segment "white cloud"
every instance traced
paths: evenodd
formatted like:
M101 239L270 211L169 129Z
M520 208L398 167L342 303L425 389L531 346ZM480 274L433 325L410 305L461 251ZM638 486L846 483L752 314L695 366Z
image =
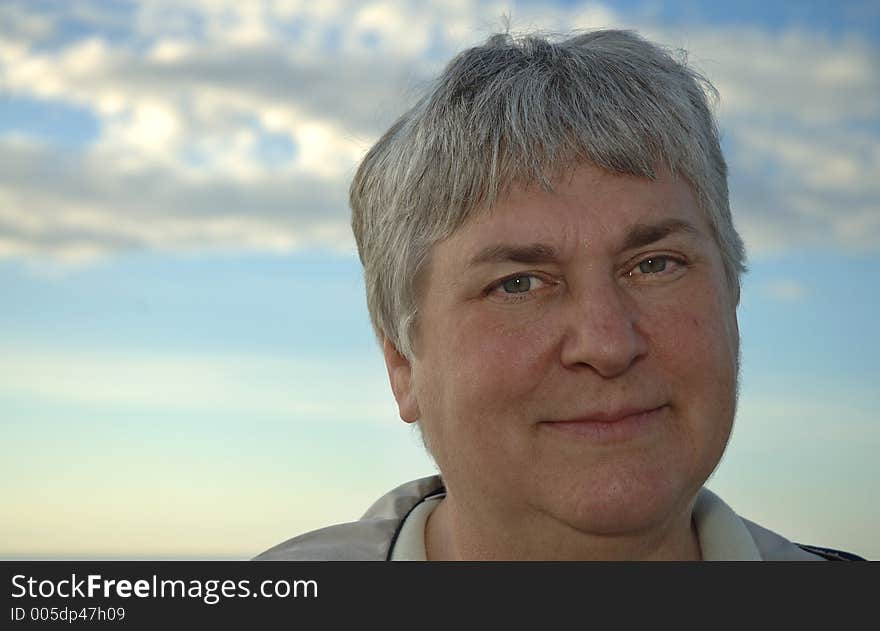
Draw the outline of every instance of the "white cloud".
M758 253L805 245L864 251L880 247L880 177L880 139L839 126L802 126L755 124L736 128L733 134L734 158L731 171L732 201L739 214L743 231L751 248Z
M776 34L744 27L672 29L649 19L646 12L619 14L602 4L584 3L563 7L529 2L349 1L319 3L291 0L242 3L231 0L202 0L185 3L160 0L133 5L133 13L103 12L92 2L42 13L23 4L3 7L4 36L0 41L0 92L85 107L99 120L99 135L90 145L65 153L51 146L29 147L7 135L0 143L7 158L0 166L0 256L50 256L74 262L129 248L196 250L218 248L290 249L316 243L350 249L345 191L360 156L452 54L503 26L502 16L511 15L513 29L565 30L609 26L635 27L658 40L690 49L690 60L714 80L722 93L721 122L730 154L732 200L738 223L753 254L806 245L875 249L880 243L880 143L876 123L880 109L877 47L864 41L799 31ZM83 38L45 45L72 16L94 27ZM266 147L288 142L290 152L270 152Z
M53 20L51 16L22 11L14 5L6 3L0 5L0 45L5 41L19 40L24 41L37 41L52 35L54 28Z
M0 152L9 159L0 175L0 255L42 255L74 262L123 250L144 249L196 252L204 249L289 251L309 244L351 251L354 245L346 223L344 188L316 177L289 173L265 173L252 180L209 176L190 178L186 171L164 166L137 167L111 159L112 152L101 150L81 156L58 155L50 149L32 144L0 139Z
M745 154L743 163L759 169L769 163L777 166L783 171L783 175L799 179L801 184L815 190L837 193L869 194L876 199L880 195L880 181L875 177L880 170L880 145L876 139L844 128L823 126L804 128L787 129L763 124L751 124L735 128L735 139L738 149Z
M723 118L769 119L780 115L787 121L793 120L813 124L841 122L855 118L864 120L874 118L880 113L880 104L876 98L880 85L880 77L876 72L878 53L876 46L856 38L831 38L825 34L801 30L790 30L777 35L754 27L733 27L729 28L708 28L680 33L669 31L667 41L679 43L689 51L689 61L710 77L720 92Z

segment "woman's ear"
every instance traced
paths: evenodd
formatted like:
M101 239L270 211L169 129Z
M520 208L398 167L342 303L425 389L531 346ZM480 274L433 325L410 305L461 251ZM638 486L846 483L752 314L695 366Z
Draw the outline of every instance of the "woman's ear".
M407 423L417 422L420 416L419 406L412 382L412 369L410 361L400 353L388 339L383 336L382 341L382 348L392 390L398 405L400 418Z

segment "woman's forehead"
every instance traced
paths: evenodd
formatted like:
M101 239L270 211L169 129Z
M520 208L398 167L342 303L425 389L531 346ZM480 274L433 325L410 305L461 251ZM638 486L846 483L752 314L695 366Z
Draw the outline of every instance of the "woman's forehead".
M653 180L641 177L609 174L595 167L583 169L562 182L551 191L538 187L519 187L513 189L489 211L482 212L465 223L446 240L443 249L453 252L456 257L468 255L480 260L493 259L493 250L509 246L532 247L535 258L541 255L536 244L544 244L562 254L563 250L580 247L584 245L629 248L679 232L695 236L708 236L710 232L703 213L698 206L690 186L685 181L666 175Z

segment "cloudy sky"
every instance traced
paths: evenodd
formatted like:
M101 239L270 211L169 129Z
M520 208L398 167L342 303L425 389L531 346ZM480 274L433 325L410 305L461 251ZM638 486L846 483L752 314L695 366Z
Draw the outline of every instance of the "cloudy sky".
M880 436L878 252L880 236L880 8L876 2L612 2L200 0L104 1L6 0L0 4L0 473L3 477L0 557L246 558L292 535L330 522L354 520L378 496L397 483L434 472L413 434L397 418L366 315L359 267L348 225L347 185L360 157L456 51L483 40L509 17L514 31L627 27L687 53L691 63L713 81L721 95L717 109L731 172L732 205L751 258L742 301L743 377L740 410L730 450L709 485L741 513L797 541L842 548L880 559L880 508L875 500Z

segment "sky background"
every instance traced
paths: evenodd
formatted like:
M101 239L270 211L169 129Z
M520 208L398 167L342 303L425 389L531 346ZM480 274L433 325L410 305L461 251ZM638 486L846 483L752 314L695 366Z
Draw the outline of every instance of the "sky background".
M304 530L358 518L374 499L401 482L435 472L416 435L399 420L364 305L362 275L348 224L347 185L361 156L457 50L484 40L510 17L513 31L625 27L688 53L690 62L712 80L722 95L717 110L730 172L731 202L751 259L740 310L743 358L740 408L729 450L709 485L741 514L796 541L841 548L879 560L880 338L880 70L880 2L455 2L170 1L6 1L0 2L0 480L0 558L247 558Z

